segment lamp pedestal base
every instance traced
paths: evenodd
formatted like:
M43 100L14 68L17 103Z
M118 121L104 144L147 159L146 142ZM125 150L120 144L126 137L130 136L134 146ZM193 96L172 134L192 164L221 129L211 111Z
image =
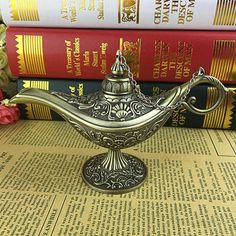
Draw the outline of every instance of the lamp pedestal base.
M129 192L136 189L142 185L147 175L147 169L145 164L141 160L134 156L129 154L123 153L119 150L109 150L108 153L103 153L95 156L86 161L83 167L83 171L82 175L84 180L89 186L98 191L105 193L115 193L117 194Z

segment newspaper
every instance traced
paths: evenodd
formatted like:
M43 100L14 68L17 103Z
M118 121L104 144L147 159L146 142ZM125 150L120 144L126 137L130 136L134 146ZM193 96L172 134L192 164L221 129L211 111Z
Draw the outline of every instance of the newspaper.
M137 190L124 194L116 195L100 193L93 190L84 183L81 176L81 168L86 159L93 155L107 151L106 150L86 140L67 123L56 121L20 121L14 125L0 127L0 236L30 235L34 236L59 235L103 235L205 235L236 235L236 131L216 130L163 127L151 138L140 144L122 151L137 156L145 162L148 168L148 176L146 182Z

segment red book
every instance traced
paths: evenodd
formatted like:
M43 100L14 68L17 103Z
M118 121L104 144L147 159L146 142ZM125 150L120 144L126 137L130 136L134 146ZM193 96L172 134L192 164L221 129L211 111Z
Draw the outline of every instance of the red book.
M177 81L181 82L188 81L194 72L201 66L205 69L207 74L211 74L225 83L236 83L236 33L232 31L176 31L154 30L109 30L89 29L51 28L26 28L10 27L7 31L6 37L7 51L11 70L14 76L39 77L99 79L103 79L105 75L110 73L110 68L114 61L117 49L121 49L130 67L135 79L141 81Z

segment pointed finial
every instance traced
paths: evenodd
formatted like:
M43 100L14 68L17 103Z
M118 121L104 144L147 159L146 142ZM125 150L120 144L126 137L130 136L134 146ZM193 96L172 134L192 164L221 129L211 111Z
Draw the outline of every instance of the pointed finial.
M113 64L111 68L112 74L117 75L123 75L125 73L126 67L124 63L123 62L124 59L123 58L121 50L117 50L116 55L116 60L114 64Z

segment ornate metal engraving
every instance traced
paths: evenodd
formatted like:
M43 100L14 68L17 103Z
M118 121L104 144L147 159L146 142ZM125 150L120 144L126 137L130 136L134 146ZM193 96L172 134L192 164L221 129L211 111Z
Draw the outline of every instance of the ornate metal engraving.
M148 113L153 109L153 105L149 103L146 103L141 100L134 94L121 98L103 96L105 95L101 92L97 92L91 95L80 97L72 96L62 93L53 92L53 94L61 99L74 106L78 109L88 113L88 115L105 120L112 121L118 120L123 121L130 120L141 116Z
M135 157L128 154L123 153L123 156L126 160L127 164L124 168L120 168L109 169L103 165L104 161L108 154L104 153L105 154L100 154L88 160L85 164L83 168L83 177L86 182L92 187L102 192L113 193L120 193L130 191L130 189L134 189L141 185L144 181L147 174L147 170L145 164L141 161Z
M63 116L79 133L89 140L97 144L106 148L113 149L121 149L130 147L141 142L145 140L155 133L159 128L161 128L166 121L170 116L172 111L170 111L168 115L166 114L161 118L160 116L159 120L154 123L150 123L150 124L135 130L129 130L125 132L111 132L113 131L105 132L96 130L89 127L86 127L71 119L66 118L63 114Z
M192 112L198 114L206 114L216 109L224 99L227 90L216 78L205 75L204 71L200 68L198 72L194 74L192 79L188 82L156 97L146 97L140 90L124 58L118 50L116 57L116 61L111 68L112 74L107 76L103 82L101 91L85 96L78 97L56 92L49 92L37 89L26 89L22 91L11 100L12 103L29 102L37 103L48 106L60 114L81 134L89 140L108 149L108 153L98 155L88 160L85 164L83 170L83 177L86 183L99 191L113 193L121 193L130 191L140 186L143 182L146 176L146 168L142 161L131 155L121 153L120 149L130 147L139 143L145 140L155 133L166 121L170 116L174 109L182 105ZM192 88L201 83L209 83L218 89L219 94L217 102L210 108L205 110L199 109L194 106L195 97L186 98Z

